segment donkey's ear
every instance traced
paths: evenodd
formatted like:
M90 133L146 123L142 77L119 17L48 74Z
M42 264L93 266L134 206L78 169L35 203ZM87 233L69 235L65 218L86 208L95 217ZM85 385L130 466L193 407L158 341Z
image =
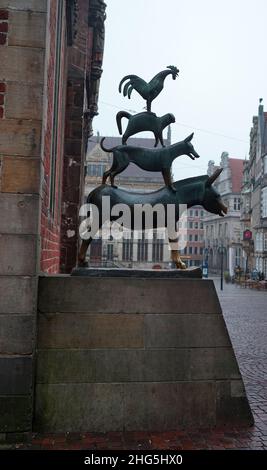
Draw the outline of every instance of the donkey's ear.
M186 138L185 139L184 141L187 142L191 141L194 135L194 132L191 134Z
M223 170L223 168L219 168L217 169L216 169L214 173L208 178L205 184L207 186L211 186L212 183L216 180Z

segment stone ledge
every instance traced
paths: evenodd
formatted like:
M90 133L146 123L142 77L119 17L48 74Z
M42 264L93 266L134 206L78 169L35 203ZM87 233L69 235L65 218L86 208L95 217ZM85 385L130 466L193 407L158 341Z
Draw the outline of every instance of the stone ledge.
M183 278L190 279L202 279L202 270L197 267L192 267L185 270L179 269L162 270L150 269L111 268L81 268L77 267L72 270L71 276L80 276L101 278L105 277L114 278L147 278L152 279L156 278L165 279L179 279Z

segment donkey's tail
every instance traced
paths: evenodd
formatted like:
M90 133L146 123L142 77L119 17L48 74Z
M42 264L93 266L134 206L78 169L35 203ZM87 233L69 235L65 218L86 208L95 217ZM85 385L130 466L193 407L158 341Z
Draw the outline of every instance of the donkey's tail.
M120 135L122 135L122 130L121 119L124 117L128 119L130 119L132 115L129 113L125 111L121 111L117 113L116 118L117 125Z
M109 153L113 151L114 148L110 148L110 149L104 147L103 143L105 139L105 137L103 137L100 142L100 146L103 151L108 152L109 152Z

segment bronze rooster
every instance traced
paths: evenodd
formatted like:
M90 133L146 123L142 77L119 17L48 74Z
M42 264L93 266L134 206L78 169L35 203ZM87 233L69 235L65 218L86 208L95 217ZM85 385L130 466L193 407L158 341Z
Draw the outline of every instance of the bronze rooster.
M126 96L126 94L130 100L132 92L135 89L142 97L147 103L147 111L151 112L151 104L153 100L157 97L162 90L164 85L164 81L167 76L171 74L174 81L178 75L179 71L175 66L168 66L166 69L160 72L152 78L152 80L148 83L141 78L136 75L128 75L124 77L121 81L119 85L119 91L121 94L122 88L122 84L128 79L123 88L123 95Z

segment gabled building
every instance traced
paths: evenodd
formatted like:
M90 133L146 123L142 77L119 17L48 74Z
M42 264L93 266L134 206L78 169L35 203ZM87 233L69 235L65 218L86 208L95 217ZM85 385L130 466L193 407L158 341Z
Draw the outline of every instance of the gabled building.
M240 266L243 270L245 267L245 258L242 245L240 216L241 190L244 159L229 158L228 152L222 152L221 159L219 166L215 166L214 161L210 161L208 167L208 175L211 175L219 167L224 168L218 179L214 182L214 186L222 197L224 203L228 208L228 213L223 217L214 214L206 213L204 220L205 258L208 262L210 271L218 272L221 267L221 249L223 252L223 267L224 271L228 271L231 276L234 274L235 267Z
M250 147L249 160L245 163L243 175L242 196L241 214L242 228L244 235L243 246L247 256L247 265L249 270L256 269L267 277L267 115L260 100L258 111L258 115L253 117L253 123L250 134Z

